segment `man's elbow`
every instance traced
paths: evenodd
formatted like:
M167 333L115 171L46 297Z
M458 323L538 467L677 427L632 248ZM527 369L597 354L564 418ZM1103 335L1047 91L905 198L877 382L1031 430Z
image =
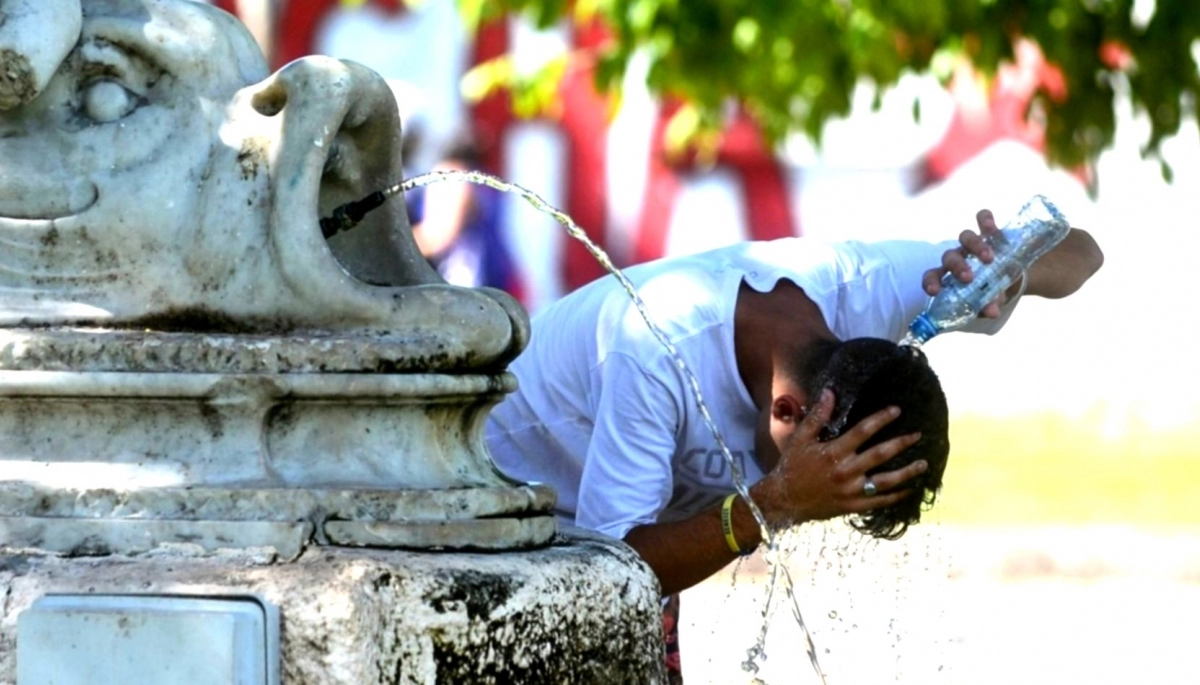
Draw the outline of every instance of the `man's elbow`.
M1045 298L1056 299L1066 297L1074 293L1102 267L1104 259L1102 251L1092 236L1082 229L1072 228L1066 237L1045 259L1045 263L1030 272L1031 279L1028 292Z
M1072 229L1071 233L1075 235L1079 245L1082 276L1084 281L1090 278L1104 265L1104 255L1098 244L1090 234L1081 229Z
M1104 262L1104 255L1098 244L1090 234L1080 229L1072 229L1072 236L1076 241L1077 282L1072 285L1071 292L1078 290L1087 281L1099 271Z

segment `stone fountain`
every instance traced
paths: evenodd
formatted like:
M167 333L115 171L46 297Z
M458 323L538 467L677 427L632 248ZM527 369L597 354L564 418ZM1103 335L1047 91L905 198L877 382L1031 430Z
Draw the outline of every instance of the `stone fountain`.
M552 489L510 480L493 467L481 435L486 414L516 383L505 370L530 335L526 312L505 293L447 286L417 252L401 202L383 205L352 230L324 239L319 218L400 178L398 105L383 78L360 65L324 57L305 57L269 75L258 46L236 19L209 6L184 0L0 0L0 683L92 682L101 668L106 682L209 683L655 682L660 679L661 643L657 585L635 553L616 541L555 526Z

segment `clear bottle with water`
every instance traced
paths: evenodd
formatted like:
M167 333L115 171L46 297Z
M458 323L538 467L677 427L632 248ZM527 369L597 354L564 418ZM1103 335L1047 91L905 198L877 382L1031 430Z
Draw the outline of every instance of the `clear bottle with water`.
M925 309L909 324L909 333L901 344L922 344L938 334L963 327L975 318L983 307L995 300L1018 279L1022 278L1027 268L1061 241L1069 232L1070 224L1058 209L1044 196L1036 195L1023 207L1015 218L985 240L993 249L994 260L989 264L984 264L972 254L966 258L974 277L970 283L962 283L949 272L942 277L940 293L930 299Z

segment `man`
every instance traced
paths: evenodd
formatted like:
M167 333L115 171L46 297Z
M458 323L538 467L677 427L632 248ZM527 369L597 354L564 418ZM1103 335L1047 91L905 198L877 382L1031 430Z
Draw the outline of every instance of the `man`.
M964 230L957 243L886 242L825 244L802 238L744 244L631 268L627 273L653 320L693 373L712 417L769 525L780 526L854 514L859 528L875 536L897 538L938 492L947 451L944 396L920 352L894 345L947 272L969 282L968 253L989 264L993 256L983 237L998 230L990 211L976 217L982 234ZM646 323L620 284L609 276L568 295L536 317L530 346L511 366L520 388L491 413L487 443L499 468L515 478L552 484L559 493L558 513L563 521L623 539L641 555L657 576L665 597L698 583L759 544L761 531L745 502L734 496L734 477L692 393L692 381ZM1073 228L1067 237L1028 271L1024 282L985 309L974 328L991 333L1005 322L1019 293L1054 298L1072 294L1102 265L1102 252L1087 233Z

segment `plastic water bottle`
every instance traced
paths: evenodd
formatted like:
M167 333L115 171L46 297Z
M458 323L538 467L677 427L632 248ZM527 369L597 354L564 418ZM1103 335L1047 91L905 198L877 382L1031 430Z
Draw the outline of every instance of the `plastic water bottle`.
M966 258L974 276L970 283L962 283L950 273L944 274L938 295L930 299L925 309L909 324L909 333L901 344L921 344L938 334L963 327L975 318L983 307L992 302L1023 275L1027 268L1061 241L1069 232L1070 224L1058 209L1044 196L1036 195L1024 206L1015 218L986 240L993 250L994 258L991 264L984 264L972 254Z

